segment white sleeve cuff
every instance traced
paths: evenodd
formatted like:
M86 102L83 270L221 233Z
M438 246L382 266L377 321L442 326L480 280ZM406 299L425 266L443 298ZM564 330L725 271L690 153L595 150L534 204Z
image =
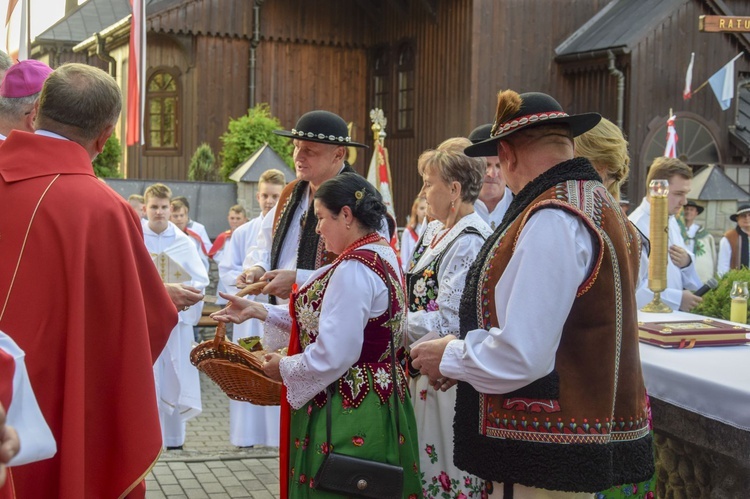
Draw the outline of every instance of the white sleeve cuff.
M464 355L465 345L463 340L451 340L445 348L439 367L440 373L445 377L450 379L461 380L465 380L465 369L462 360Z

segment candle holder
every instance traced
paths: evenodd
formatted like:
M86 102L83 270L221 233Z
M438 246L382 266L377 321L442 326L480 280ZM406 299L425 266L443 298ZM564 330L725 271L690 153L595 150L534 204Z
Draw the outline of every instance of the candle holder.
M649 232L651 247L649 258L649 272L648 287L653 293L653 300L641 309L645 312L658 313L671 313L672 309L661 301L660 294L667 288L668 242L668 201L669 185L667 180L652 180L649 185L650 201L650 208L651 212Z

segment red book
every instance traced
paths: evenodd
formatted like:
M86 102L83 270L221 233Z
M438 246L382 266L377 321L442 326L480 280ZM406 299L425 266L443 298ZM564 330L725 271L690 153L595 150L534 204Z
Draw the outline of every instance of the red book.
M689 320L639 323L639 329L640 341L665 348L692 348L698 346L720 346L741 345L749 343L748 335L750 328L727 323L707 318L703 320Z

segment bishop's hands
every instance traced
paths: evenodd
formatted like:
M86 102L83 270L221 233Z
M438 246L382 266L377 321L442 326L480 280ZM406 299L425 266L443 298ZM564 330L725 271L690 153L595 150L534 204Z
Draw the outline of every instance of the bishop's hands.
M178 311L181 310L186 310L191 306L203 299L204 295L196 288L182 284L177 284L165 283L165 288L171 300L174 304Z
M227 305L222 309L210 315L210 317L217 321L226 323L230 322L238 324L253 318L265 321L268 315L268 313L264 306L253 301L238 297L234 295L220 292L219 295L228 300Z
M410 350L411 364L414 368L419 370L422 375L427 376L434 389L445 391L452 387L457 382L443 376L439 369L443 354L449 342L457 338L453 335L448 335L438 339L419 343Z

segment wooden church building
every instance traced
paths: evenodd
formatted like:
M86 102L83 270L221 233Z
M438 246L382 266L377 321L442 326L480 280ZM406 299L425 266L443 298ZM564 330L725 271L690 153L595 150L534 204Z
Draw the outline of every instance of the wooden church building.
M685 102L681 94L691 53L695 52L694 88L741 51L750 52L750 33L703 33L698 30L699 15L750 15L750 2L739 0L151 0L147 2L147 80L145 145L127 148L123 173L128 178L186 179L192 152L205 141L218 153L229 119L241 116L257 103L266 103L286 128L293 127L299 115L314 109L332 110L354 125L354 139L371 143L369 109L381 107L388 118L386 145L389 149L396 209L401 224L422 184L415 165L421 152L452 136L465 136L476 126L493 120L497 90L540 91L554 95L569 113L597 111L622 127L631 144L632 172L626 195L636 204L644 193L646 169L652 158L664 151L666 117L671 107L677 116L678 151L695 168L717 163L746 190L750 187L750 56L743 55L735 62L736 94L728 111L722 111L708 86ZM55 66L71 60L87 62L106 69L126 88L130 18L129 0L88 0L34 40L32 56ZM372 151L361 152L354 166L364 174ZM118 134L124 138L124 116Z

